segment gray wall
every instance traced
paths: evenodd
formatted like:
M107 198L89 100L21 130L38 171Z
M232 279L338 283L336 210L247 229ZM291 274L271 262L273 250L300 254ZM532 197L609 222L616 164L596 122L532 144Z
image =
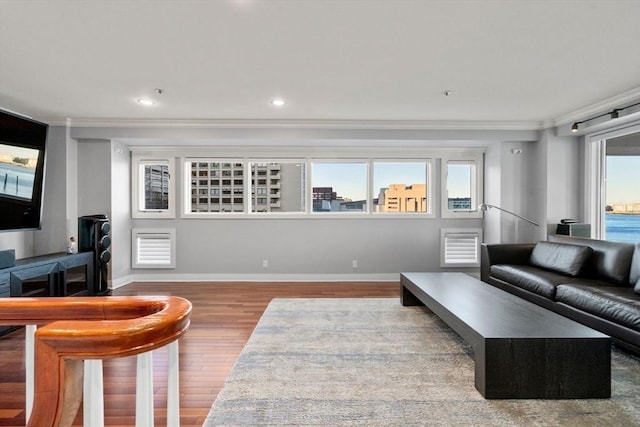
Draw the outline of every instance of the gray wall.
M0 233L0 250L14 250L17 259L28 257L34 255L34 241L33 236L34 232L28 231L30 232L4 232Z
M584 210L583 184L582 179L584 167L584 149L583 144L579 144L574 137L564 136L556 136L550 129L542 133L538 148L540 151L541 163L545 168L542 178L546 181L543 195L539 198L544 205L545 220L548 234L554 234L560 219L571 218L583 221L582 214Z
M41 231L34 232L34 246L41 253L65 252L70 236L76 236L76 231L70 227L67 219L75 214L76 207L66 202L73 201L76 180L70 181L69 178L76 178L67 174L76 170L75 156L76 142L71 140L67 127L50 127L47 141L45 187L43 210L44 214Z
M482 228L483 219L393 218L290 218L258 217L236 218L182 219L178 218L170 220L136 219L132 221L132 228L174 228L176 232L177 252L175 269L132 269L132 276L138 280L332 280L397 280L401 271L440 271L453 269L440 267L440 229L445 228ZM434 185L434 211L439 212L440 185ZM435 163L434 179L439 182L439 167ZM177 185L177 200L182 198L182 185ZM176 175L182 176L181 166L176 164ZM477 268L459 269L455 271L477 271ZM353 261L357 261L357 268L353 268ZM264 260L269 265L263 268Z
M40 231L0 234L0 241L7 249L15 247L17 259L35 255L64 251L70 235L77 237L78 217L83 215L106 214L110 216L112 229L112 253L117 254L111 265L110 275L117 278L128 278L131 273L130 227L130 162L129 151L126 146L106 140L85 140L79 143L69 137L69 127L51 127L49 132L43 226Z
M511 240L509 220L493 211L485 214L485 219L365 219L309 218L301 220L262 218L242 219L130 220L130 158L126 145L171 140L171 145L185 144L178 135L195 135L192 145L215 148L216 143L206 139L213 133L193 129L182 132L176 129L74 128L61 127L52 131L50 158L48 162L45 222L42 231L0 234L0 248L16 248L19 258L63 249L70 232L75 231L78 215L108 213L112 222L112 281L117 286L134 279L165 280L231 279L377 279L395 278L400 271L440 270L440 228L484 227L487 241ZM542 223L539 231L529 231L520 224L519 240L538 240L561 218L578 215L582 203L579 177L582 169L583 153L575 137L557 137L550 131L542 133L537 141L532 132L449 131L442 133L362 130L358 132L331 131L337 139L346 135L360 137L352 143L359 147L395 146L399 141L413 148L423 145L456 147L461 146L485 147L485 201L520 213ZM150 228L167 227L176 228L177 260L175 270L131 270L130 231L132 227ZM318 144L312 137L318 133L296 130L288 134L282 130L264 130L265 140L260 142L262 147L271 147L275 131L284 146L299 138L309 145ZM252 128L248 133L258 140L262 131ZM240 130L226 131L226 136L244 135ZM511 153L511 148L522 148L522 153L516 156ZM223 141L227 145L237 143L233 139ZM352 260L358 260L358 268L352 268ZM263 268L263 260L268 260L269 268ZM377 134L381 139L367 140Z
M240 280L244 278L273 277L284 279L329 279L339 277L345 280L354 279L397 279L400 271L440 271L440 228L482 227L482 220L396 219L319 219L240 219L164 220L134 220L134 227L147 228L160 228L164 226L176 229L177 257L175 270L134 270L136 275L163 280L171 280L175 275L185 280L201 278ZM358 267L353 269L352 260L357 260ZM268 268L263 267L263 260L268 260Z
M110 145L111 149L111 201L110 218L112 245L111 251L113 255L110 274L115 286L126 283L131 274L131 239L130 235L131 225L131 213L130 209L131 191L130 168L130 155L128 147L113 141Z
M78 216L98 214L105 214L110 215L112 199L112 195L111 178L112 174L111 141L107 140L90 140L78 142Z
M545 221L539 206L540 195L544 193L540 190L543 185L543 176L540 172L541 167L537 161L537 142L506 142L502 144L501 149L500 175L501 179L501 207L540 224L539 227L508 214L501 214L501 241L510 243L533 242L540 240L540 231L545 229Z
M541 204L542 196L545 192L545 171L544 159L539 159L538 151L539 145L537 141L505 141L489 145L485 154L485 202L513 212L540 224L539 228L510 214L491 209L485 213L484 224L484 240L488 243L510 243L535 242L546 236L546 222Z

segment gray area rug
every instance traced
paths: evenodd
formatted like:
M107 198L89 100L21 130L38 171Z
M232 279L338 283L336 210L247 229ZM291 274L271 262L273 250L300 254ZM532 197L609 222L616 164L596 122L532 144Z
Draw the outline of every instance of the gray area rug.
M471 348L434 315L422 307L402 307L397 298L370 299L276 299L271 302L239 357L203 426L237 425L342 426L623 426L640 425L640 360L614 349L612 353L612 398L580 400L485 400L474 387L474 365Z

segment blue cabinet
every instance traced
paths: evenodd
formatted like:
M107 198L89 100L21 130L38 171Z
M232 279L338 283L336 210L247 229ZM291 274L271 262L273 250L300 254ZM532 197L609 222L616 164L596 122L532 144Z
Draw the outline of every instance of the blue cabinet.
M93 252L84 252L73 254L59 253L35 257L16 260L15 265L11 267L0 269L0 298L5 297L54 297L84 295L96 295L97 291L94 280ZM7 333L16 327L0 327L0 335Z

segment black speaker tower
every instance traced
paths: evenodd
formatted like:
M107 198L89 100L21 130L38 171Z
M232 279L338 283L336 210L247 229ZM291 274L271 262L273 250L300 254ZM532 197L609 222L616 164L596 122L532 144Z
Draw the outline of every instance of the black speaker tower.
M93 295L103 295L109 293L108 284L108 272L111 255L109 248L111 244L111 239L109 235L110 229L110 223L107 215L99 214L79 217L78 224L78 234L79 238L78 247L78 252L93 252L94 264L94 289L88 291Z

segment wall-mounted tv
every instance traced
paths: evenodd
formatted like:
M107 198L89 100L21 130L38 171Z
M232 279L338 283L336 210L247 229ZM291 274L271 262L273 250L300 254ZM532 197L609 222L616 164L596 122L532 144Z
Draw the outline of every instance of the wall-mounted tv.
M10 112L0 110L0 231L7 231L39 229L41 225L44 182L46 144L48 129L48 125Z

